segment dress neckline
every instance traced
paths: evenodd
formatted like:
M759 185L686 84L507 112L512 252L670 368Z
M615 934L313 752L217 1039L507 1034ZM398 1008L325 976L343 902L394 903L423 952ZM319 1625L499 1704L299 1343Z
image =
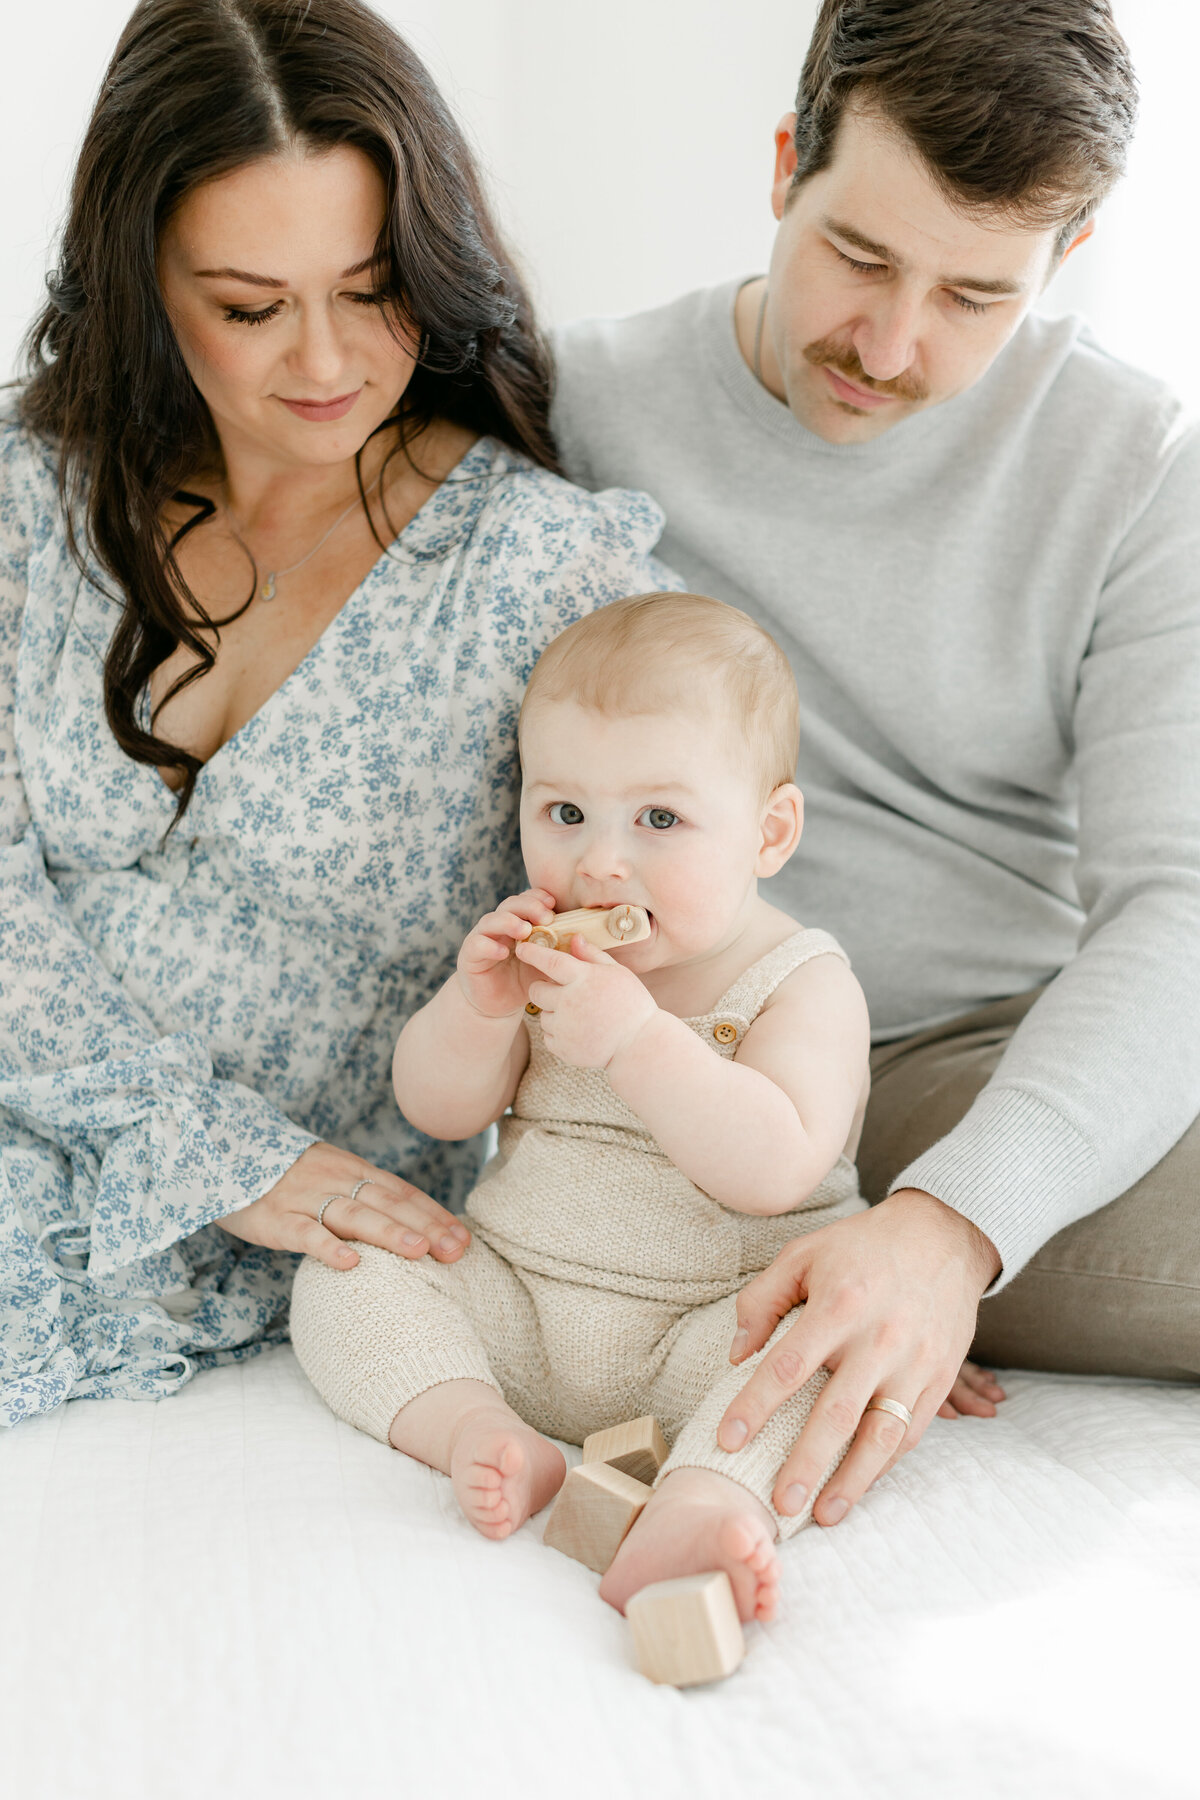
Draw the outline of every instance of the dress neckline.
M360 600L376 583L382 572L398 561L429 561L445 557L473 527L493 482L508 468L509 448L484 434L466 451L349 594L306 653L252 715L204 761L195 781L192 805L203 786L211 785L210 768L231 761L248 741L259 734L286 690L304 679L313 664L326 655ZM178 797L157 768L145 763L142 767L168 802ZM149 730L150 684L147 680L138 707L143 728Z

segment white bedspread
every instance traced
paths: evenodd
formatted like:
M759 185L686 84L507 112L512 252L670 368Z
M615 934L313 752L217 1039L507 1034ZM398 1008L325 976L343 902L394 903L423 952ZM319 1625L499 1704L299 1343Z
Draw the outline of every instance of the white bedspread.
M75 1402L0 1439L0 1788L6 1800L344 1800L589 1800L887 1796L889 1800L1195 1800L1200 1793L1200 1735L1195 1726L1200 1654L1200 1392L1158 1385L1015 1375L997 1421L935 1422L922 1445L835 1531L809 1530L786 1548L781 1620L751 1631L747 1662L726 1684L682 1693L653 1687L633 1671L624 1621L598 1600L594 1575L540 1544L541 1518L504 1545L485 1542L458 1518L448 1482L333 1420L285 1350L202 1376L170 1400Z

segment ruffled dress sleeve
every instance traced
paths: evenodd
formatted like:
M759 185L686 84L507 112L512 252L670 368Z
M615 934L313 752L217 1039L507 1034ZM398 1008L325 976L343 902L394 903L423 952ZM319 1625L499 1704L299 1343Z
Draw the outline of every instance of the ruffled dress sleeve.
M10 1424L63 1398L116 1392L147 1397L171 1390L193 1371L180 1338L205 1346L204 1289L191 1286L199 1272L229 1300L232 1268L247 1249L222 1232L183 1255L179 1243L266 1192L315 1139L254 1091L235 1082L215 1080L210 1056L193 1033L160 1035L77 931L50 879L23 782L17 724L17 692L25 656L29 671L41 668L37 637L45 622L27 616L28 566L61 531L53 470L23 430L0 424L0 1423ZM247 1342L284 1311L294 1258L251 1252L233 1304L244 1312ZM171 1312L171 1295L181 1295L187 1330ZM123 1379L110 1383L103 1372L120 1364ZM85 803L103 808L104 793L91 793ZM227 1316L213 1340L229 1341Z

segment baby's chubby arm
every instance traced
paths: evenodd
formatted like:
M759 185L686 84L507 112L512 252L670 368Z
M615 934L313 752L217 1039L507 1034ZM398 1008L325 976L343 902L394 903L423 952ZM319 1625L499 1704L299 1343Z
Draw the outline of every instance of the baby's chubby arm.
M454 973L428 1004L408 1021L399 1035L393 1061L393 1080L397 1101L409 1122L432 1137L453 1140L472 1136L499 1118L511 1103L528 1060L528 1038L522 1027L530 976L512 960L512 945L553 914L553 897L542 890L531 890L506 900L474 927L462 944Z
M870 1027L863 992L845 962L831 954L813 958L788 977L750 1028L732 1060L717 1057L681 1019L661 1010L633 973L576 938L571 956L522 943L516 956L551 978L532 987L531 998L544 1008L542 1023L548 1047L569 1063L605 1069L614 1091L636 1112L676 1166L715 1200L749 1214L772 1215L798 1206L833 1168L849 1137L867 1077Z

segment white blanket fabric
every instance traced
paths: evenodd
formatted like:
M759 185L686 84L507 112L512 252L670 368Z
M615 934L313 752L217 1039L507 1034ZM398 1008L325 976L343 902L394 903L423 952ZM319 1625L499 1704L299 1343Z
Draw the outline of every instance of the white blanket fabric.
M1194 1730L1200 1585L1200 1391L1149 1384L1013 1375L998 1420L935 1422L925 1440L836 1531L808 1530L786 1548L781 1619L750 1630L747 1662L726 1684L682 1693L653 1687L633 1671L625 1623L598 1600L594 1575L540 1544L544 1514L506 1544L485 1543L459 1518L448 1482L338 1422L313 1394L285 1346L243 1366L216 1369L162 1402L77 1401L0 1437L0 1789L15 1800L585 1800L746 1800L867 1800L1194 1800L1200 1789L1200 1740Z

